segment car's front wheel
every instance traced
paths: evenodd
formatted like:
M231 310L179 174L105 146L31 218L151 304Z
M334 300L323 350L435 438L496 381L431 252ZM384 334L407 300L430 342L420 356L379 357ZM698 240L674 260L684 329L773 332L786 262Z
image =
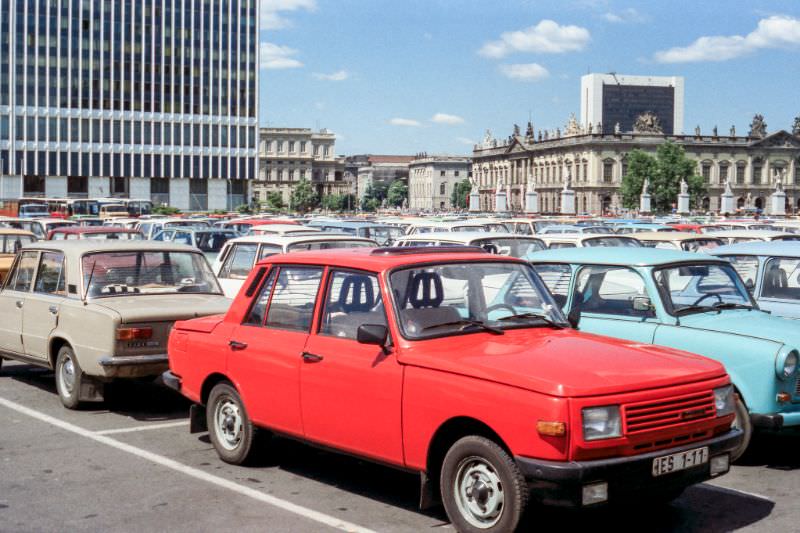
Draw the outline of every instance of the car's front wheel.
M738 460L746 451L751 441L753 430L752 423L746 406L739 395L737 393L735 407L735 418L731 426L742 430L744 435L741 444L735 449L731 451L731 462Z
M492 532L510 532L516 529L527 505L528 491L525 481L512 457L494 441L481 436L467 436L457 441L446 454L441 471L440 486L442 501L448 516L457 530L463 533Z
M238 465L245 463L253 456L255 435L257 430L250 421L240 396L234 387L227 383L220 383L215 386L210 393L206 411L208 429L210 438L220 458L227 463Z
M83 377L83 373L71 347L67 346L63 346L59 351L57 357L55 370L56 388L62 403L66 408L75 409L80 406L80 390Z

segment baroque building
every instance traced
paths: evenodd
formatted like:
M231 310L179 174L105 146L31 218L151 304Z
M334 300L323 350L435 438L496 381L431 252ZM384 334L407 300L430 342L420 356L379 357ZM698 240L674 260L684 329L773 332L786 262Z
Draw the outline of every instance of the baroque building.
M471 173L471 161L469 157L459 156L436 156L425 154L419 154L409 165L409 175L408 182L409 200L408 207L413 210L421 210L430 211L452 209L451 197L453 190L457 183L469 178Z
M539 210L543 213L559 213L561 191L566 185L575 191L576 209L579 213L604 214L619 212L621 208L620 186L627 169L627 154L637 148L653 154L661 143L669 141L683 146L688 157L696 161L698 174L708 183L708 195L701 201L705 211L718 211L726 181L730 182L738 208L766 208L769 198L779 181L787 194L787 213L800 212L800 135L782 130L768 135L762 116L756 115L748 135L737 135L733 127L725 134L719 134L716 127L710 134L703 134L698 127L692 135L667 135L660 132L658 120L650 116L639 116L632 132L603 133L600 128L581 127L573 115L563 132L559 129L534 136L531 123L523 136L516 125L512 135L503 140L494 139L488 130L482 143L474 146L472 170L474 182L478 185L482 211L494 210L494 195L500 178L508 195L509 208L516 211L523 210L523 190L530 179L539 194Z

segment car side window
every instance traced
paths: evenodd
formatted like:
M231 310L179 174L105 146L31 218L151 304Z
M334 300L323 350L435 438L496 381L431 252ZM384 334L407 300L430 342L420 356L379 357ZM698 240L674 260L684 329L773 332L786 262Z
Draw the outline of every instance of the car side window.
M356 272L333 272L331 276L320 330L320 334L356 340L358 327L365 324L388 325L383 302L377 276L369 274Z
M733 267L745 283L746 287L752 292L755 287L755 283L757 279L759 264L759 260L757 256L725 256L724 258L730 261Z
M24 252L21 255L13 274L13 278L8 287L11 290L22 292L29 292L37 266L38 252Z
M282 267L277 277L267 312L266 326L277 329L306 332L310 331L318 291L322 277L322 268L310 267Z
M572 271L571 266L567 264L537 264L532 266L547 287L560 307L562 308L566 305L568 298L570 282Z
M770 258L765 265L763 280L763 287L760 295L765 298L770 298L792 300L796 300L800 299L800 260L793 258Z
M652 316L652 312L636 310L634 306L634 298L648 296L643 278L632 269L623 267L590 266L580 269L576 282L573 308L577 308L583 312L638 317Z
M279 269L274 266L259 292L256 296L244 324L249 325L262 326L266 315L266 311L270 298L275 279Z
M44 294L50 294L58 296L66 296L65 283L64 255L56 252L43 252L39 262L39 267L35 285L34 292Z
M259 254L259 260L260 260L273 255L279 254L282 252L282 248L278 246L270 245L262 245Z
M219 277L234 279L246 279L253 267L256 257L257 244L253 243L248 243L244 244L236 244L228 255Z
M573 243L557 242L553 242L549 245L549 249L573 248L577 246Z

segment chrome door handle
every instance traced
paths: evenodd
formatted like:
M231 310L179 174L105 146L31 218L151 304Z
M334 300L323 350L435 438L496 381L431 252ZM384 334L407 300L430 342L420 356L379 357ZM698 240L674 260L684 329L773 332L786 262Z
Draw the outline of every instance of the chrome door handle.
M311 363L315 363L320 362L323 360L323 356L322 356L307 352L302 352L301 356L302 356L304 362Z
M20 300L21 301L16 301L16 306L18 309L22 309L24 304L24 302Z
M58 314L59 310L60 309L56 306L50 306L48 309L50 313L54 315Z

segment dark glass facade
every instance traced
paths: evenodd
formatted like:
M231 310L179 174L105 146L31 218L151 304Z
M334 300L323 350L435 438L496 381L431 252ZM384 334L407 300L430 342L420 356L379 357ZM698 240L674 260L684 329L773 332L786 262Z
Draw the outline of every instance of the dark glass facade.
M633 130L633 125L639 115L648 112L653 113L659 118L664 134L674 135L675 87L644 86L628 85L604 84L603 89L602 113L603 119L603 133L609 134L614 133L615 125L619 122L621 131L628 132Z
M64 179L77 184L76 178L104 178L110 193L115 178L184 179L254 179L256 171L258 0L1 0L0 5L0 174ZM158 194L163 195L163 181L159 182Z

